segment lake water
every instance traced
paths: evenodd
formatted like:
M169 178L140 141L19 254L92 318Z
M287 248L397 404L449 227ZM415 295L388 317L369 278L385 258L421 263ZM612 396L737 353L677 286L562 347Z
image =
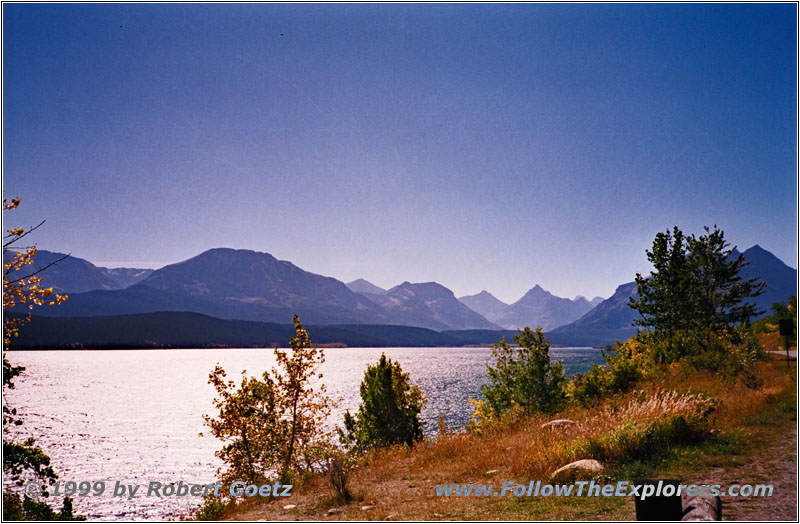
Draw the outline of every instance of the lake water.
M117 480L144 486L141 493L149 482L207 484L215 482L220 463L214 455L221 443L209 435L199 436L204 429L202 414L212 414L213 387L207 383L208 375L218 361L235 381L243 369L258 375L275 365L272 349L219 349L209 350L44 351L7 352L10 363L28 368L5 397L8 405L17 408L25 424L14 431L19 436L34 436L53 464L62 481L105 481L109 490ZM341 406L332 413L330 424L340 424L345 409L356 411L360 402L359 385L367 366L376 363L382 352L399 363L428 400L422 416L427 434L435 435L438 416L442 413L449 427L463 427L473 413L468 398L480 398L480 388L486 381L486 364L492 360L489 348L348 348L325 350L324 381L332 398L342 397ZM129 501L113 497L107 492L98 497L75 497L75 510L95 520L172 518L192 512L201 501L195 497L157 499L140 495ZM583 371L602 359L599 350L588 348L551 348L551 359L562 361L569 375Z

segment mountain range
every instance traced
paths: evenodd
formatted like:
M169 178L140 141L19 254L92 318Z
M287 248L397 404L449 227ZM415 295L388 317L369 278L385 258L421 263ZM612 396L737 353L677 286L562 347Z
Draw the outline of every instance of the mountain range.
M43 278L46 287L53 287L56 293L77 293L95 290L113 290L126 288L146 278L153 273L153 269L114 268L110 269L96 266L90 262L80 258L69 256L60 261L65 255L45 250L39 250L34 259L34 264L24 266L14 273L14 278L26 277L49 264L55 263L39 275ZM14 257L13 252L4 252L4 264Z
M491 322L459 301L451 290L435 282L421 283L405 282L388 290L383 294L372 293L365 295L389 312L396 323L403 325L424 327L437 330L456 329L501 329Z
M406 282L387 290L360 279L346 284L336 279L307 272L287 261L281 261L269 254L247 250L215 248L184 261L158 269L102 268L76 257L69 257L42 273L43 285L71 295L70 299L59 307L35 309L34 314L55 317L84 317L137 315L164 312L189 312L221 319L289 325L293 315L298 314L304 323L316 325L370 325L369 338L375 339L379 327L388 333L392 326L409 326L442 333L454 340L469 344L495 339L523 326L542 326L555 343L570 345L602 345L625 339L636 332L631 323L637 314L627 306L629 298L635 295L636 285L632 282L620 285L611 297L589 301L580 296L573 299L556 297L537 284L513 304L505 304L486 291L457 299L449 289L435 282L421 283ZM797 272L758 245L743 252L750 264L744 272L750 276L758 276L767 283L765 293L753 300L762 310L768 310L772 302L783 301L796 292ZM39 250L35 263L11 277L23 276L61 257L59 253ZM413 340L434 339L420 331L413 334ZM181 317L188 322L197 323L196 317ZM348 340L364 339L350 333ZM83 319L83 326L95 325Z
M547 331L574 321L593 308L593 304L581 296L571 299L558 297L545 290L537 284L527 292L517 301L510 305L504 303L485 290L476 295L461 297L459 300L494 323L506 329L520 329L526 326L539 326ZM603 300L600 296L592 300L597 304Z

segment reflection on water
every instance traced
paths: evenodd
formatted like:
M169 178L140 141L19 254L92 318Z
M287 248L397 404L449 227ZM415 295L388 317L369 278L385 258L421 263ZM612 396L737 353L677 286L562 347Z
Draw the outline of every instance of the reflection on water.
M202 484L214 483L219 462L213 454L221 445L214 437L198 435L204 430L201 415L212 412L213 388L207 384L208 375L218 361L234 380L243 369L255 375L275 366L272 349L222 349L214 350L168 350L7 352L11 364L27 366L27 372L16 380L17 388L8 392L6 402L17 409L26 423L16 430L19 436L33 436L49 456L62 481L106 481L107 486L119 481L146 486L151 481ZM489 348L351 348L326 350L326 362L321 370L330 396L342 399L339 408L332 413L330 424L340 423L345 409L357 410L359 403L359 385L367 365L376 363L382 352L400 364L428 400L422 415L427 433L435 433L438 416L443 414L448 426L463 427L472 413L468 398L479 398L491 354ZM123 519L168 518L192 511L200 501L193 497L158 499L139 496L129 501L106 493L98 497L75 497L75 511L87 514L90 519ZM550 357L562 360L569 375L587 370L591 364L602 360L599 350L583 348L552 348Z

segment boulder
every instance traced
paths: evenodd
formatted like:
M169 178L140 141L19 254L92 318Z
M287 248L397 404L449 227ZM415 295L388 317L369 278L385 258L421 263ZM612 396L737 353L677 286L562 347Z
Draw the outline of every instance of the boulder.
M575 425L577 423L568 419L557 419L548 422L544 424L540 427L543 429L558 429L567 428Z
M601 463L592 459L582 459L563 466L552 473L550 477L553 480L558 480L569 481L578 478L590 478L596 475L603 473L605 469Z

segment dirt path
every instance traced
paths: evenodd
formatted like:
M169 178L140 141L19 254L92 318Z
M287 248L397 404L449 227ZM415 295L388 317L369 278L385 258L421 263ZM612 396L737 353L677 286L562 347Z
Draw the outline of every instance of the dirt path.
M727 468L716 468L705 471L703 477L692 482L700 484L719 484L725 487L735 484L772 484L774 487L772 497L734 497L728 496L722 497L723 505L723 520L756 521L798 521L797 502L797 427L794 423L771 428L758 436L759 442L751 452L739 457Z

